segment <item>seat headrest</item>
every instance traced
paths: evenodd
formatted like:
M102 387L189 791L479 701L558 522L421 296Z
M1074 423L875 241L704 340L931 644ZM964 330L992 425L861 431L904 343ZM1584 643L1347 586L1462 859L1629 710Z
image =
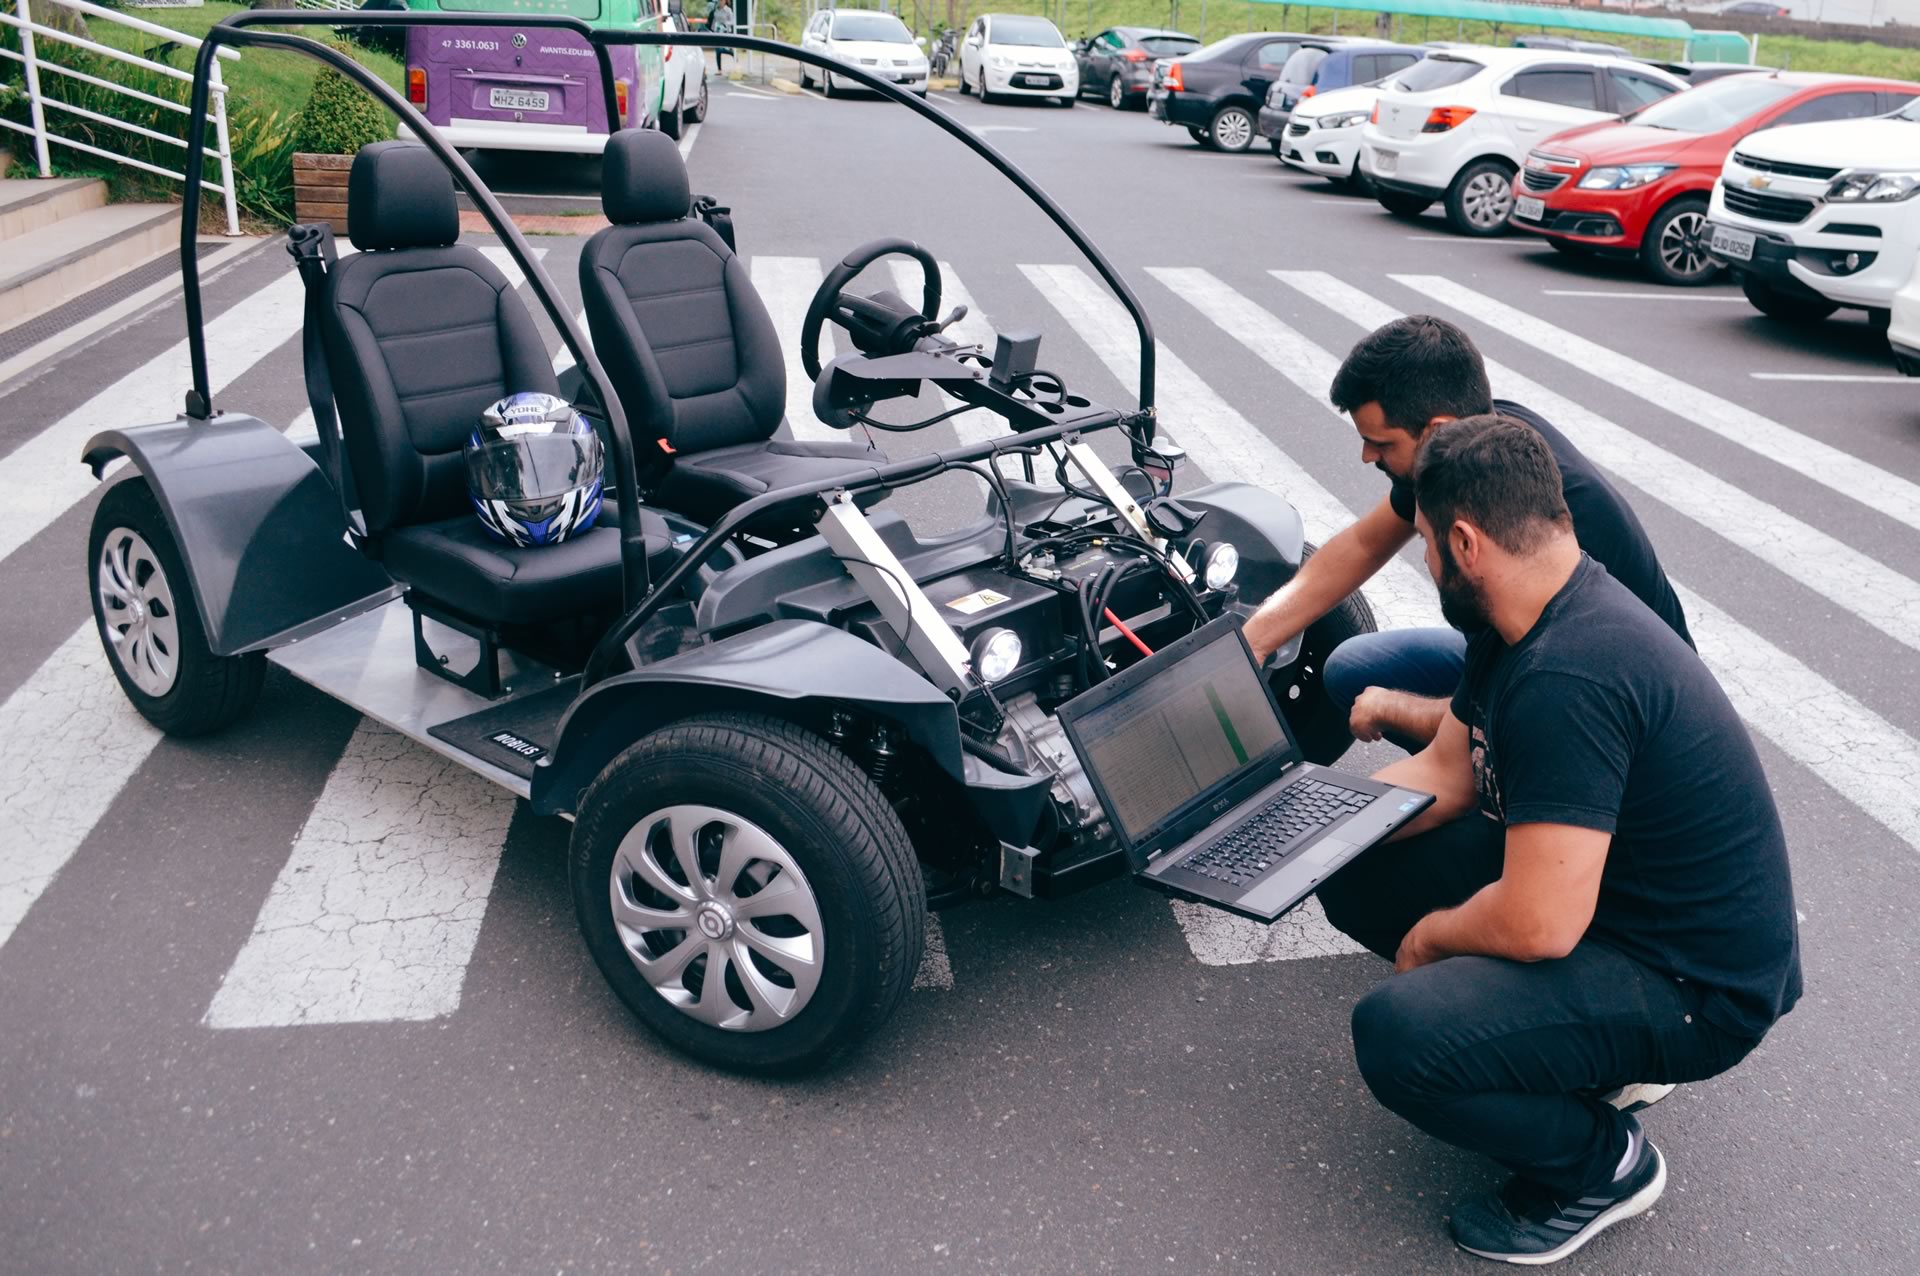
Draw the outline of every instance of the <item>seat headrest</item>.
M676 143L660 131L642 129L624 129L613 133L605 149L603 161L603 210L611 223L629 225L670 221L686 217L691 209L691 194L685 163Z
M351 241L357 249L365 250L446 246L459 240L459 220L452 176L436 157L421 143L396 139L367 144L357 153L349 173L348 216Z

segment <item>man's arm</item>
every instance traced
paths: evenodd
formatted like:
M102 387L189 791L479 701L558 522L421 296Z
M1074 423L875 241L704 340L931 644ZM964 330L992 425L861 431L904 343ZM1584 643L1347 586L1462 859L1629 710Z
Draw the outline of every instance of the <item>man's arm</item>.
M1405 971L1452 956L1483 955L1529 962L1565 957L1580 942L1592 920L1612 833L1571 825L1538 823L1511 826L1507 832L1502 876L1457 907L1428 914L1410 930L1400 946L1395 970Z
M1265 600L1242 630L1258 661L1262 661L1376 574L1414 535L1413 526L1394 513L1390 501L1386 499L1320 547L1291 580Z
M1477 806L1467 729L1460 719L1447 710L1432 743L1418 753L1392 763L1374 774L1377 781L1435 795L1435 802L1421 815L1395 832L1389 840L1400 840L1471 814Z
M1377 741L1389 732L1399 739L1416 741L1423 746L1433 740L1450 712L1450 700L1445 697L1426 697L1380 687L1367 687L1356 699L1350 714L1350 729L1358 740Z

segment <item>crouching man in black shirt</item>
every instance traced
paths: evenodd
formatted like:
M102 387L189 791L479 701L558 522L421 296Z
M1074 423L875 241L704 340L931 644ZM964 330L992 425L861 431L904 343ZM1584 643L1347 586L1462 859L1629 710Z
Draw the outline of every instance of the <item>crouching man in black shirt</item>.
M1634 1116L1609 1102L1606 1092L1636 1082L1678 1083L1709 1078L1737 1064L1801 994L1796 919L1782 830L1755 749L1721 689L1686 641L1577 545L1553 454L1536 431L1492 414L1436 425L1416 468L1417 523L1448 622L1471 635L1463 679L1432 745L1379 773L1379 779L1435 793L1438 801L1397 839L1354 860L1319 891L1330 921L1395 964L1396 973L1357 1004L1352 1018L1357 1064L1382 1104L1439 1139L1495 1157L1516 1175L1501 1191L1452 1212L1452 1236L1469 1253L1521 1263L1551 1262L1575 1251L1607 1226L1645 1210L1664 1190L1666 1166Z

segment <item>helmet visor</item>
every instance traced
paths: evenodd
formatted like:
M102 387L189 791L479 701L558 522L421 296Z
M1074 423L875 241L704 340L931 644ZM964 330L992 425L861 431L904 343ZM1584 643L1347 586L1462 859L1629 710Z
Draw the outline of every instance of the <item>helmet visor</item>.
M485 498L506 501L540 501L560 497L596 481L602 472L598 434L529 433L490 441L466 450L466 462L474 492Z

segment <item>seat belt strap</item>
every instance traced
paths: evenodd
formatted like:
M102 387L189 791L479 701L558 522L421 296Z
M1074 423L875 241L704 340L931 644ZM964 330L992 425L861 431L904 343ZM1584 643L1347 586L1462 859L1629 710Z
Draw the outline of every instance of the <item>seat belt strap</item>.
M324 223L294 225L289 229L287 248L297 267L304 287L303 360L307 394L321 448L323 469L340 502L349 537L356 546L363 546L367 539L344 454L322 334L328 278L338 258L331 226Z

